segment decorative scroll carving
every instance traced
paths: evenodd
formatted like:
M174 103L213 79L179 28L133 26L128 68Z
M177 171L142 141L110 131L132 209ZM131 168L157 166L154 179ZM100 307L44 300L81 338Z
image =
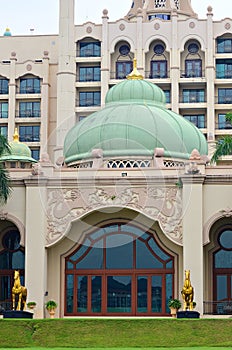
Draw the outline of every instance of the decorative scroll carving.
M182 227L181 223L182 215L182 205L181 190L176 187L144 187L142 188L132 187L124 186L117 188L107 188L99 187L93 188L48 190L48 223L47 244L50 245L57 241L67 234L70 228L72 222L93 211L109 207L124 208L135 210L158 222L165 235L166 235L173 241L178 244L182 244Z

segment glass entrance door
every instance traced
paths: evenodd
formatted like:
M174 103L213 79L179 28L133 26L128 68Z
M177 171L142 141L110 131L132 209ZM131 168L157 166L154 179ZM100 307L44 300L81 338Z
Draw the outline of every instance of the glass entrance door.
M166 303L173 294L174 258L160 247L155 240L154 236L136 227L124 224L113 224L97 230L87 237L81 246L66 258L66 267L65 272L66 276L65 295L65 315L74 316L79 315L83 316L92 315L146 315L169 315L169 310Z

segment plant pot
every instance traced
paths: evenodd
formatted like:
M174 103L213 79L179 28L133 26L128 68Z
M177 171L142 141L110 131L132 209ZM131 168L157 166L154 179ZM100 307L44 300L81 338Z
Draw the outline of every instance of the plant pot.
M170 308L170 311L173 318L176 318L177 313L177 309L175 308Z
M50 318L54 318L55 313L55 309L50 309L52 310L48 310L50 317Z
M29 305L28 308L32 310L35 310L33 309L37 306L35 305Z

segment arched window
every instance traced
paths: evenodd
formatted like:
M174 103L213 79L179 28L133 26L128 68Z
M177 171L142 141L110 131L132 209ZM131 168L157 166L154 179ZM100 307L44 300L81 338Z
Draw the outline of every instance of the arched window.
M162 249L152 234L132 225L122 223L118 224L113 224L100 228L86 237L82 245L73 253L65 258L66 289L65 304L65 315L90 315L94 314L107 315L165 315L169 313L167 302L173 293L174 257Z
M219 233L218 238L218 243L219 247L214 253L213 257L214 285L214 301L217 301L216 306L217 310L214 311L217 313L232 313L232 228L228 226L223 228L223 230Z
M13 285L13 275L15 269L20 270L21 280L22 286L24 283L25 255L24 250L20 245L20 235L19 231L15 228L11 228L3 235L1 243L3 248L0 252L0 302L11 302L11 289ZM7 305L3 305L4 308L8 307Z

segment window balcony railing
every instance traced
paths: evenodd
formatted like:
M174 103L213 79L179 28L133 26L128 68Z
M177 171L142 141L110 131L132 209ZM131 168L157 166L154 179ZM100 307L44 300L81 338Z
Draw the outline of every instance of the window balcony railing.
M40 142L40 136L35 134L24 134L26 135L21 134L20 137L20 142Z
M94 49L94 48L92 49L77 49L76 53L76 57L101 57L101 50L99 50L99 48Z
M101 73L93 73L95 74L91 74L81 75L80 77L79 73L76 77L76 81L79 82L97 82L101 81Z
M127 75L131 73L131 72L126 73L124 72L110 72L110 79L120 79L118 80L126 79Z
M232 104L232 96L216 96L215 98L215 102L219 104Z
M18 94L39 94L41 93L41 89L39 88L28 87L26 88L18 88L17 91Z
M8 111L0 111L0 118L8 118Z
M179 102L182 103L205 103L206 101L205 97L189 96L185 96L181 95L180 98Z
M232 315L232 300L230 301L204 301L203 304L203 313L207 315Z
M169 71L164 71L160 72L156 71L156 72L149 71L145 71L145 78L148 79L166 79L170 77Z
M0 94L8 94L9 93L9 89L7 88L0 88Z
M219 79L231 79L232 77L232 70L225 70L223 71L216 71L216 78Z
M86 99L82 99L80 102L80 100L76 100L76 106L81 107L96 107L101 105L101 101L99 100Z
M181 70L180 73L180 78L200 78L205 77L205 72L201 70L197 69L195 70Z
M223 121L225 122L221 121L223 122L216 122L216 129L223 130L227 130L232 129L232 124L229 122Z
M30 110L26 110L28 111L16 111L16 117L19 118L40 118L41 116L41 111L39 110L34 110L36 111Z

